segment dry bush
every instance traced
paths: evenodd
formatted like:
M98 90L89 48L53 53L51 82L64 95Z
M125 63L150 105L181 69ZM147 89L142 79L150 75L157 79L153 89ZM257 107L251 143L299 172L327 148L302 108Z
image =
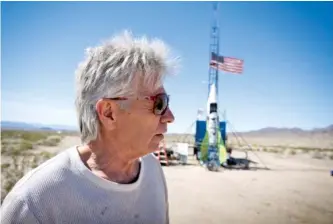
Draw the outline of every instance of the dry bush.
M38 142L38 145L51 146L55 146L59 144L62 139L62 137L60 136L51 136L46 139Z
M295 150L290 150L290 154L292 155L296 155L297 154Z
M26 141L28 140L25 140L21 141L21 142L19 146L19 149L22 151L33 149L34 147L32 143L33 142Z
M1 132L1 149L2 153L1 176L1 204L5 197L12 188L17 182L20 179L28 172L38 166L42 163L54 156L55 155L47 152L39 152L33 151L38 145L55 146L61 142L63 135L52 132L21 131L14 130L6 130Z
M42 139L46 139L47 138L49 134L48 132L32 131L11 130L3 130L5 131L1 131L1 139L20 139L32 142L35 142Z
M323 159L324 157L324 155L322 154L323 153L318 150L316 150L312 155L313 158L318 159Z
M27 173L55 155L47 152L35 153L26 152L12 157L11 161L8 162L1 165L1 203L8 193L13 187L17 182L19 180Z
M16 155L20 153L20 151L24 151L34 149L37 145L54 146L58 145L64 136L63 134L59 134L55 132L48 131L44 132L31 131L9 130L1 131L1 142L2 146L1 150L3 155L11 156L12 154Z
M17 155L24 151L30 150L34 148L34 144L33 143L26 140L17 141L7 142L5 140L2 142L2 146L1 151L2 155L12 156L13 155Z
M274 153L280 153L281 151L281 150L273 148L272 147L269 151L269 152Z

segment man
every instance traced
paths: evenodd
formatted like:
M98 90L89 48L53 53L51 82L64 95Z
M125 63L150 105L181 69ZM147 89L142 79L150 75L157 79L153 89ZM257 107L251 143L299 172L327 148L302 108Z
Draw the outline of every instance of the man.
M2 206L1 223L120 223L168 223L168 203L166 182L159 162L152 154L158 147L163 135L167 130L167 124L174 121L174 117L168 106L169 98L163 86L163 78L173 67L167 57L168 49L160 40L149 41L145 38L134 38L127 31L125 34L115 37L108 42L87 51L87 58L79 66L76 73L76 106L81 134L82 145L73 147L64 151L23 177L6 197Z

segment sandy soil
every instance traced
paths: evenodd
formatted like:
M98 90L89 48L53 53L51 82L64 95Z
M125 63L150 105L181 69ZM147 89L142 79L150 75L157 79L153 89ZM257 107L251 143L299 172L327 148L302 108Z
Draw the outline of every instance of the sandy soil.
M333 224L333 179L330 175L330 171L333 167L333 160L318 160L305 156L294 156L261 152L256 152L260 159L252 153L249 154L250 159L258 162L263 161L271 170L260 170L263 164L259 163L256 170L223 170L219 172L210 172L199 166L193 158L189 160L190 165L174 165L163 168L167 181L169 194L170 216L170 223L199 223L207 224L214 223L218 224L225 223L241 224L248 223L264 224L268 223L273 224L305 223L318 224ZM53 152L59 152L71 146L79 143L78 137L66 137L58 147L44 147L38 149ZM239 153L234 156L244 156Z
M56 146L55 147L49 146L40 146L36 149L33 151L38 152L46 151L52 153L58 153L71 147L75 145L79 145L80 144L80 140L79 137L75 136L65 136L63 140Z
M260 157L271 170L223 170L217 173L208 171L202 167L196 165L163 167L166 177L169 190L170 218L171 223L203 223L207 224L214 223L231 223L235 224L252 223L260 224L267 223L289 223L333 224L333 179L330 175L330 169L333 169L333 162L316 160L309 158L288 157L267 153L257 153ZM250 155L255 160L255 155Z

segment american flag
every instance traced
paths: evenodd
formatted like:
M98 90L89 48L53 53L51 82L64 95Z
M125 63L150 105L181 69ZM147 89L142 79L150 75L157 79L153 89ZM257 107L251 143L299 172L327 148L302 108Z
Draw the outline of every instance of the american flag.
M244 61L240 59L229 57L221 56L217 55L214 53L212 53L210 64L210 67L223 71L228 72L235 74L242 74Z

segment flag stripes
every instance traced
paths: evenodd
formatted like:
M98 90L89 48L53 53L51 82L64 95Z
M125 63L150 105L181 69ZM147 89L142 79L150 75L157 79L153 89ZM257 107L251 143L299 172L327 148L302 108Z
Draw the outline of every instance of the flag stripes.
M243 73L244 61L240 59L229 57L219 56L214 53L212 53L210 64L210 67L223 71L228 72L235 74L241 74Z

